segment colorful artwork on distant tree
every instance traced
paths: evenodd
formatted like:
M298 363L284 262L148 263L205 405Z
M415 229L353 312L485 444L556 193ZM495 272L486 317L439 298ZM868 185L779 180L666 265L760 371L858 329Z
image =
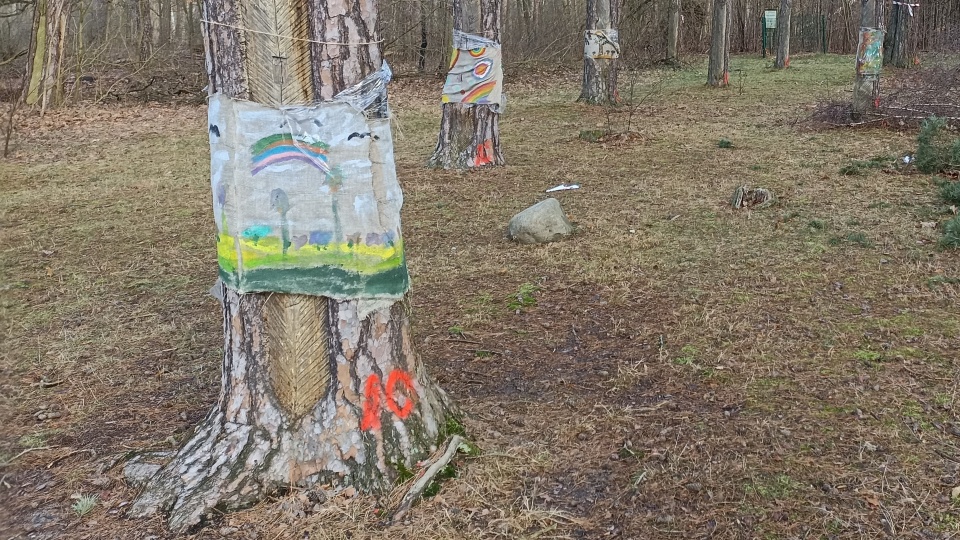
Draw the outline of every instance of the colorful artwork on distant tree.
M620 51L620 47L618 41L618 31L614 29L596 29L585 31L584 48L584 53L586 57L596 59L615 59L619 57Z
M870 28L861 28L857 53L857 63L856 67L858 75L880 75L882 67L883 53L882 49L884 32L883 30Z
M499 107L502 103L502 93L503 75L500 46L497 42L473 35L454 31L454 46L448 74L443 88L442 101L446 103L459 103L475 105L491 105Z
M395 171L389 118L367 118L363 111L347 103L333 102L314 106L275 108L214 94L209 101L211 173L218 238L217 246L221 280L241 293L267 291L328 296L339 299L363 298L398 299L407 291L409 282L400 231L402 195Z

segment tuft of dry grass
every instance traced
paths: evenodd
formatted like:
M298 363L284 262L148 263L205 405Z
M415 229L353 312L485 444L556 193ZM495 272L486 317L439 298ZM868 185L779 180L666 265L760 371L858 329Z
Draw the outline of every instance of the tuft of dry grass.
M608 112L576 103L576 72L509 81L510 103L501 123L507 167L466 173L425 169L439 120L439 81L404 78L393 84L398 172L405 191L404 219L418 349L433 374L468 414L467 430L484 454L458 460L459 474L395 525L383 526L378 501L364 497L333 499L314 509L295 491L243 511L217 517L194 538L588 538L784 537L855 538L909 534L948 538L960 531L952 488L960 485L957 356L960 337L958 252L938 249L939 224L950 217L931 178L871 167L852 177L839 172L852 162L903 155L913 149L913 133L871 130L817 132L793 127L819 103L848 93L854 60L835 56L797 56L788 70L774 71L758 58L735 57L731 89L704 88L705 65L637 75L636 139L621 145L580 141L579 131L605 128ZM169 449L182 441L216 398L222 340L217 304L205 293L216 277L203 109L191 107L135 106L71 109L24 121L14 159L1 162L3 242L0 275L3 347L0 351L0 464L0 491L10 512L0 523L13 537L138 538L164 535L160 521L128 522L121 515L135 493L107 463L129 451ZM560 183L579 183L582 189L555 194L579 229L572 239L542 246L518 246L503 237L510 216L547 196L543 190ZM764 209L732 210L728 195L743 184L773 190L778 204ZM73 493L96 495L100 503L82 521L71 508ZM510 309L523 286L536 302Z

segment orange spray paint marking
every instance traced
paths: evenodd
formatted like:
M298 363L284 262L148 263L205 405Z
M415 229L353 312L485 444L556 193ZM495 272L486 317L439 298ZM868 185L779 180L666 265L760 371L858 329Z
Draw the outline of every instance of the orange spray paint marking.
M400 419L404 419L413 411L415 391L410 375L402 370L395 370L390 373L386 386L386 403L388 408ZM395 396L395 392L397 384L402 384L406 391L405 402L402 408L398 406Z
M723 79L723 85L725 86L729 85L729 72L724 72Z
M361 430L379 429L381 425L379 413L381 409L380 400L380 380L378 376L374 374L367 379L364 392L365 396L361 426Z
M492 153L493 155L492 141L488 139L482 143L477 145L473 166L476 167L487 165L492 163Z

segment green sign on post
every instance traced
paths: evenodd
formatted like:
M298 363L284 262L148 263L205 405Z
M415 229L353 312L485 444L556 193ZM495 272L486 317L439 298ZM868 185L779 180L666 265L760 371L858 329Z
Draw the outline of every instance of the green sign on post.
M776 29L777 25L777 10L765 10L764 15L765 29Z

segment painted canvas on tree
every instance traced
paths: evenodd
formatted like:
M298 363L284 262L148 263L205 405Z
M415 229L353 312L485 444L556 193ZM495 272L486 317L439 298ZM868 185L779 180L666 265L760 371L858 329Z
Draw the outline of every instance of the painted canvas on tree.
M391 133L387 118L368 119L362 111L347 103L336 102L307 107L272 107L216 95L209 100L209 121L212 183L221 280L241 293L264 291L318 295L336 298L401 298L409 284L400 231L402 195L393 164Z
M502 102L503 73L500 47L498 43L478 36L455 31L454 36L454 46L450 66L443 89L442 103L461 103L475 105L488 105L499 106Z
M866 28L861 28L858 48L857 51L857 73L860 75L880 75L882 67L883 57L882 47L884 34L883 30Z
M604 29L600 30L585 30L585 46L584 53L586 57L594 59L615 59L619 57L620 49L618 38L618 31L614 29Z

